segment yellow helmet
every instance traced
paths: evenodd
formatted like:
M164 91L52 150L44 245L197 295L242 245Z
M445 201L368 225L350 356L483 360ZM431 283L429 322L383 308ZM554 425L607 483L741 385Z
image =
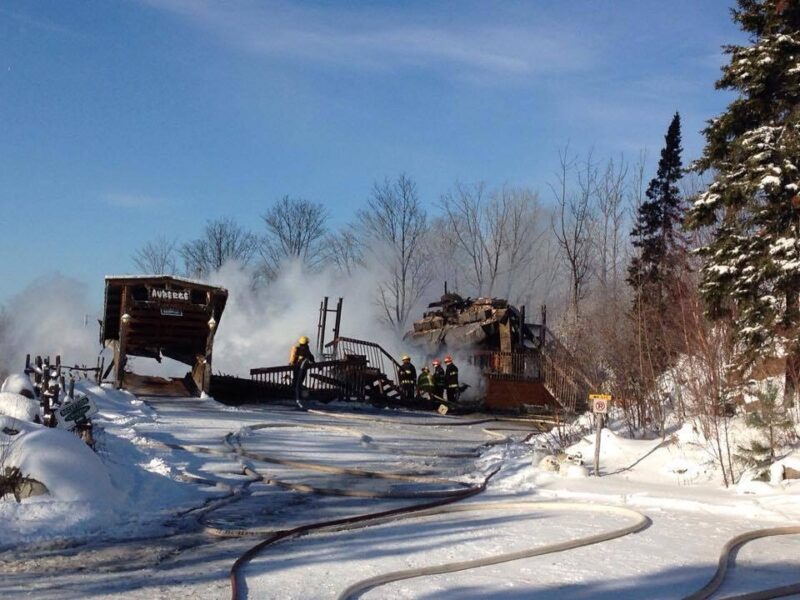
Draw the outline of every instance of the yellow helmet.
M403 363L404 362L410 362L411 359L410 358L408 355L403 355L401 359Z
M299 339L299 344L304 345L308 344L309 342L309 338L306 336L301 336Z

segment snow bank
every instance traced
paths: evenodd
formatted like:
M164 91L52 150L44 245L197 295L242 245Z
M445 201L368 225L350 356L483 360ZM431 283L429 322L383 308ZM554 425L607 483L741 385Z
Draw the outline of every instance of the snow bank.
M777 462L776 464L782 465L785 468L790 468L796 471L800 472L800 451L795 451L790 454Z
M19 394L27 391L31 398L35 397L35 391L29 377L24 373L13 373L7 377L0 388L0 392L11 392Z
M0 392L0 415L4 415L16 419L24 421L34 422L39 413L39 402L28 398L18 393L8 392Z
M96 504L113 503L118 499L105 466L95 453L74 434L64 430L40 427L25 433L20 433L10 446L5 461L5 466L16 466L24 476L32 478L44 484L54 499L65 501L86 501Z

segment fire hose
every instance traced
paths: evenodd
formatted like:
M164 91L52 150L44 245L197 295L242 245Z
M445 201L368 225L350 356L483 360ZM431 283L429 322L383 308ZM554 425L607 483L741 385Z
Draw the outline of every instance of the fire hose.
M713 576L704 587L688 596L683 600L705 600L711 596L717 591L724 581L731 558L734 552L746 543L761 538L784 535L800 534L800 525L788 526L753 530L740 534L732 538L724 545L720 555L717 568ZM725 600L764 600L783 597L794 594L800 593L800 581L793 584L726 598Z
M372 588L400 580L429 575L449 573L558 552L603 542L640 531L649 525L649 519L640 513L624 507L567 503L528 502L524 503L485 503L462 506L451 506L456 502L470 497L484 490L489 480L496 472L492 472L481 485L460 490L439 492L419 492L407 495L382 492L358 491L334 488L320 488L265 478L252 469L246 468L245 472L250 478L247 484L259 481L302 492L376 498L445 496L442 500L376 513L370 513L348 518L309 524L283 531L253 529L247 530L222 530L206 526L206 531L214 536L235 537L270 535L267 539L252 548L235 563L231 570L232 599L238 599L238 574L242 567L262 550L281 541L293 539L315 532L337 531L374 526L387 522L456 512L505 509L564 510L586 510L608 512L638 517L635 523L628 527L587 537L485 558L388 573L355 583L340 594L339 600L349 600ZM276 458L246 451L239 444L238 436L229 433L225 440L230 451L246 458L295 468L364 477L425 483L441 483L451 481L442 478L398 473L386 473ZM800 525L749 531L732 538L723 547L715 574L706 585L684 600L705 600L713 595L723 583L733 553L748 541L771 536L800 534ZM800 583L728 597L724 600L766 600L800 593ZM331 430L361 435L350 428L319 425L300 425L260 424L248 428L254 430L287 426ZM210 512L235 499L227 498L204 510ZM461 424L480 424L498 419L488 419ZM194 477L197 482L210 485L215 482ZM200 447L183 447L192 451L210 451ZM500 435L498 431L484 430L491 435Z
M417 492L409 496L420 498L436 495L445 497L431 502L396 508L390 510L307 524L281 531L252 530L215 530L211 533L231 537L241 537L260 534L269 536L239 557L232 567L230 574L232 600L240 598L239 580L242 568L263 550L282 541L298 538L313 533L356 529L404 519L458 512L492 510L567 510L605 512L634 518L634 523L628 526L599 534L475 560L452 563L425 568L389 573L356 583L348 588L340 595L340 599L353 598L368 589L394 581L427 575L459 571L557 552L602 542L640 531L651 524L647 516L624 507L567 503L523 502L503 502L453 506L457 502L482 492L497 470L495 470L479 485L460 490L440 492ZM244 458L296 468L364 477L410 481L421 483L440 483L450 481L437 477L377 472L277 458L244 450L237 435L229 434L225 443L235 452ZM265 482L272 483L300 491L363 497L410 497L384 492L367 492L342 489L325 489L304 485L292 484L264 478ZM248 428L254 430L285 426L280 424L259 424ZM480 423L498 420L488 418ZM334 429L352 432L343 428ZM493 435L502 435L496 430Z
M487 566L564 551L608 541L641 531L652 523L647 516L630 508L608 505L595 505L575 503L517 502L492 502L488 503L440 507L401 516L400 519L414 518L426 516L451 513L493 510L521 510L529 509L535 512L541 511L599 512L634 518L634 522L628 526L592 535L483 558L392 572L365 579L349 586L338 596L338 600L351 600L370 589L393 582L424 576L450 573Z

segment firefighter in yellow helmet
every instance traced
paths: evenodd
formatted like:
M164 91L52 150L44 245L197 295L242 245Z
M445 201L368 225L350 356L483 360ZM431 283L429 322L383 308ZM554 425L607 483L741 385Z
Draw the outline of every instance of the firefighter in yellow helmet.
M289 364L294 367L293 378L293 386L296 404L299 409L305 410L302 400L302 390L308 368L315 362L314 357L309 348L309 340L307 336L301 336L296 345L292 347L289 359Z
M408 355L404 355L402 358L402 363L398 369L399 382L401 394L404 401L409 402L413 401L415 397L415 388L417 376L416 370Z

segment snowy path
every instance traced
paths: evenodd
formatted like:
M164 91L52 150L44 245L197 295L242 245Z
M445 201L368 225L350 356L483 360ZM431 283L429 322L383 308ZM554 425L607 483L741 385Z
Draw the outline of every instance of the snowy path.
M568 479L542 474L531 467L531 453L520 444L483 445L496 440L482 429L493 424L457 425L466 419L444 419L431 415L381 411L379 421L361 419L343 410L339 416L293 411L277 406L230 410L209 400L152 399L134 410L105 414L107 460L124 448L159 479L133 480L131 503L147 507L163 521L165 516L224 496L226 491L179 481L185 472L249 492L239 500L204 515L202 524L187 516L159 529L143 519L142 530L159 538L131 542L137 525L129 519L109 525L107 535L117 540L56 548L30 546L0 553L0 597L63 598L228 598L228 571L235 558L262 538L217 538L206 534L204 528L259 528L269 531L411 504L421 500L398 497L370 498L305 494L258 482L250 484L225 437L232 432L247 454L246 462L262 476L288 484L406 496L419 492L436 493L479 482L492 467L504 465L485 493L466 502L561 500L629 505L648 514L653 524L641 533L593 546L456 573L400 581L371 590L361 597L430 599L459 598L679 598L701 587L713 572L720 549L727 539L747 529L776 525L787 512L793 517L792 497L755 500L707 486L681 486L639 478L636 469L597 479ZM266 549L243 570L247 598L334 598L349 585L373 575L401 569L490 556L618 528L626 524L618 515L505 510L468 512L409 519L346 532L314 534ZM800 572L800 535L759 541L743 547L718 597L796 581ZM367 478L260 461L252 456L398 474L422 473L438 479L425 482ZM519 431L505 432L518 442L528 434L520 426L503 425Z

